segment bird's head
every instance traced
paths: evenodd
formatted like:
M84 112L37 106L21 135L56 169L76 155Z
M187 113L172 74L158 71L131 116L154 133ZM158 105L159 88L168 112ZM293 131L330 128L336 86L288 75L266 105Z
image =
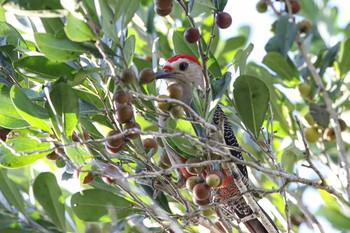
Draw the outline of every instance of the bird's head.
M176 83L182 86L184 90L184 94L180 100L188 104L192 98L192 92L193 88L200 89L204 89L204 81L203 77L202 68L198 60L194 56L186 54L180 54L173 56L166 61L162 69L156 73L156 79L160 79L164 80L168 84Z

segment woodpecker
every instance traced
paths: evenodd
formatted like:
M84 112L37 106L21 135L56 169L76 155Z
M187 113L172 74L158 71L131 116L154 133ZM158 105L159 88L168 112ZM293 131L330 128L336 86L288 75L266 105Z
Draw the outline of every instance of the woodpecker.
M168 59L161 70L156 73L156 79L160 79L165 80L167 84L178 83L183 89L183 96L179 99L189 106L192 99L192 93L193 89L200 89L204 90L204 78L201 65L197 58L191 55L185 54L178 54ZM231 216L235 214L238 218L243 220L248 230L252 233L266 233L268 232L261 222L255 217L251 208L246 202L240 192L239 188L236 186L234 178L231 176L226 176L224 183L226 185L218 187L215 191L214 201L218 203L222 203L223 211L227 216ZM222 133L225 145L235 147L239 147L237 140L228 120L222 109L218 106L215 111L213 120L213 124L219 126L223 126ZM173 165L183 163L187 160L181 156L168 145L165 139L163 139L163 143L169 155L170 160ZM248 179L248 174L246 166L238 164L236 165L241 174L240 176L243 182L246 186L249 186ZM230 153L237 158L243 160L241 152L231 149ZM186 170L182 169L178 175L187 178ZM160 117L160 125L165 126L166 117ZM278 233L277 228L267 214L262 210L276 230ZM248 219L250 220L244 220L244 218Z

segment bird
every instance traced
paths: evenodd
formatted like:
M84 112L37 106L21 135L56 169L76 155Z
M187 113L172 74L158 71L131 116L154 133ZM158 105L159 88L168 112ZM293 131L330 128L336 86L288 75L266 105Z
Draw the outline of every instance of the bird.
M197 58L188 54L178 54L167 59L162 68L162 69L156 72L156 80L163 80L169 85L175 83L180 85L183 90L183 95L178 99L189 106L193 97L192 98L193 89L205 90L205 82L201 64ZM253 211L249 205L245 200L235 182L235 179L230 175L226 175L224 182L225 184L216 189L214 195L214 201L221 204L223 211L228 216L232 216L234 215L243 220L246 227L250 233L267 233L268 231L260 221L254 215ZM238 148L239 146L238 142L227 117L220 106L218 105L215 110L213 121L212 123L220 128L222 125L222 134L224 143L232 148ZM171 164L176 165L186 162L186 159L169 146L165 139L163 139L164 146L168 153ZM241 174L240 176L243 182L247 186L249 186L248 172L245 165L236 164L238 169ZM241 151L230 149L230 154L240 160L244 160ZM189 177L185 169L180 169L177 174L185 179ZM277 232L278 232L277 228L269 216L262 209L262 211L267 217ZM165 126L166 117L162 116L160 118L160 126ZM245 218L249 220L244 220Z

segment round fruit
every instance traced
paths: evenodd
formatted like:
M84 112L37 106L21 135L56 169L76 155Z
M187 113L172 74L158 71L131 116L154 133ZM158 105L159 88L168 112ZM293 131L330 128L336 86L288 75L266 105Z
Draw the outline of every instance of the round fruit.
M338 120L339 122L341 131L345 131L347 127L347 125L345 121L339 118Z
M146 84L151 82L155 80L155 75L154 71L150 68L147 68L143 69L140 73L140 81L139 79L140 84Z
M291 8L291 13L294 14L298 13L299 12L301 8L300 3L296 0L289 0L289 1ZM288 11L288 8L286 4L285 11L289 12Z
M225 29L229 27L232 23L232 17L226 12L221 12L217 13L217 14L215 18L215 22L218 27L222 29Z
M312 126L316 124L311 114L309 113L307 113L304 117L304 118L310 126Z
M306 128L304 132L306 141L310 143L314 143L317 142L320 137L320 134L316 128Z
M166 9L170 7L171 9L172 5L172 0L155 0L155 6L160 9Z
M206 177L206 182L209 187L213 187L213 188L217 187L221 185L224 179L224 173L218 170L213 170L208 173Z
M184 117L184 110L182 106L178 105L175 106L171 108L169 114L170 112L170 116L174 119L179 119Z
M300 94L303 98L306 98L310 96L311 90L311 86L309 84L305 83L301 83L298 85L298 89Z
M167 152L165 151L167 150L163 150L161 155L159 157L159 162L160 162L169 167L172 165Z
M116 109L116 116L117 120L121 123L125 123L131 121L131 120L133 117L133 109L130 105L122 104L123 105L118 105Z
M198 178L196 176L192 176L188 178L187 177L186 184L186 188L190 191L192 191L194 187L194 186L198 184Z
M188 173L192 175L196 175L202 173L204 169L204 167L202 166L194 167L186 166L186 169ZM202 162L202 159L198 157L189 157L191 158L187 159L186 164L188 165Z
M118 137L114 136L117 135L121 133L119 130L113 130L109 132L106 137L106 146L108 146L110 148L119 148L124 145L125 142L123 137Z
M179 99L182 97L183 93L183 89L181 85L177 84L170 84L172 85L168 86L167 91L170 98Z
M198 29L194 27L189 27L189 29L188 27L184 33L184 37L186 41L190 43L194 43L198 41L199 41L200 37L200 33Z
M51 154L46 155L46 158L50 160L57 160L60 156L54 151L50 153Z
M210 198L211 196L211 190L209 186L206 183L202 182L203 183L196 184L193 189L192 191L193 195L194 198L199 201L203 201Z
M168 102L162 101L156 101L156 104L159 109L164 112L168 112L169 111L171 106ZM166 95L159 95L156 97L161 98L170 98Z
M205 206L209 204L210 204L210 198L208 198L204 200L200 201L202 200L197 200L193 195L193 198L192 199L195 204L199 206Z
M155 7L155 10L158 15L164 17L170 14L172 10L172 7L167 8L163 9L162 9Z
M140 125L138 123L131 121L128 122L124 125L123 130L128 130L132 131L132 129L137 130L141 129L140 128ZM131 139L135 139L139 137L140 135L139 133L133 132L129 132L131 133L126 134L126 138Z
M334 128L326 128L324 132L324 137L329 141L333 141L337 138L336 137L335 133Z
M129 84L135 82L136 78L134 72L130 69L124 69L122 72L121 77L121 81L126 84Z
M304 20L306 19L302 20L300 23L300 25L299 29L301 33L305 33L309 32L312 26L310 21L308 20Z
M113 96L113 101L117 104L126 104L130 102L130 97L128 93L122 90L118 90L120 91L115 92Z
M267 11L267 7L268 7L265 1L263 0L261 0L257 3L256 8L259 13L265 13Z
M148 153L152 148L153 150L152 155L156 153L158 149L158 145L155 139L151 138L147 138L143 140L143 145L145 149L146 153Z
M83 184L89 184L94 178L93 173L89 172L88 172L86 176L85 176L83 180Z
M105 145L105 149L106 149L108 153L113 154L115 154L121 151L123 146L122 144L121 146L116 148L112 147L109 147L106 143Z

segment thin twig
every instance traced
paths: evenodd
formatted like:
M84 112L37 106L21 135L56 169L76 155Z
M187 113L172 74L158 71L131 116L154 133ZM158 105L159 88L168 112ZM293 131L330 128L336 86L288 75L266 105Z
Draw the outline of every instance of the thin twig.
M320 76L315 67L312 63L310 58L305 48L299 35L297 35L296 40L297 44L302 55L310 72L322 94L326 105L327 111L329 112L331 119L331 123L334 129L338 151L339 156L342 162L340 165L345 170L347 179L346 183L347 199L350 202L350 165L346 153L343 139L342 138L340 126L339 121L337 114L332 105L333 105L332 100L331 100Z

